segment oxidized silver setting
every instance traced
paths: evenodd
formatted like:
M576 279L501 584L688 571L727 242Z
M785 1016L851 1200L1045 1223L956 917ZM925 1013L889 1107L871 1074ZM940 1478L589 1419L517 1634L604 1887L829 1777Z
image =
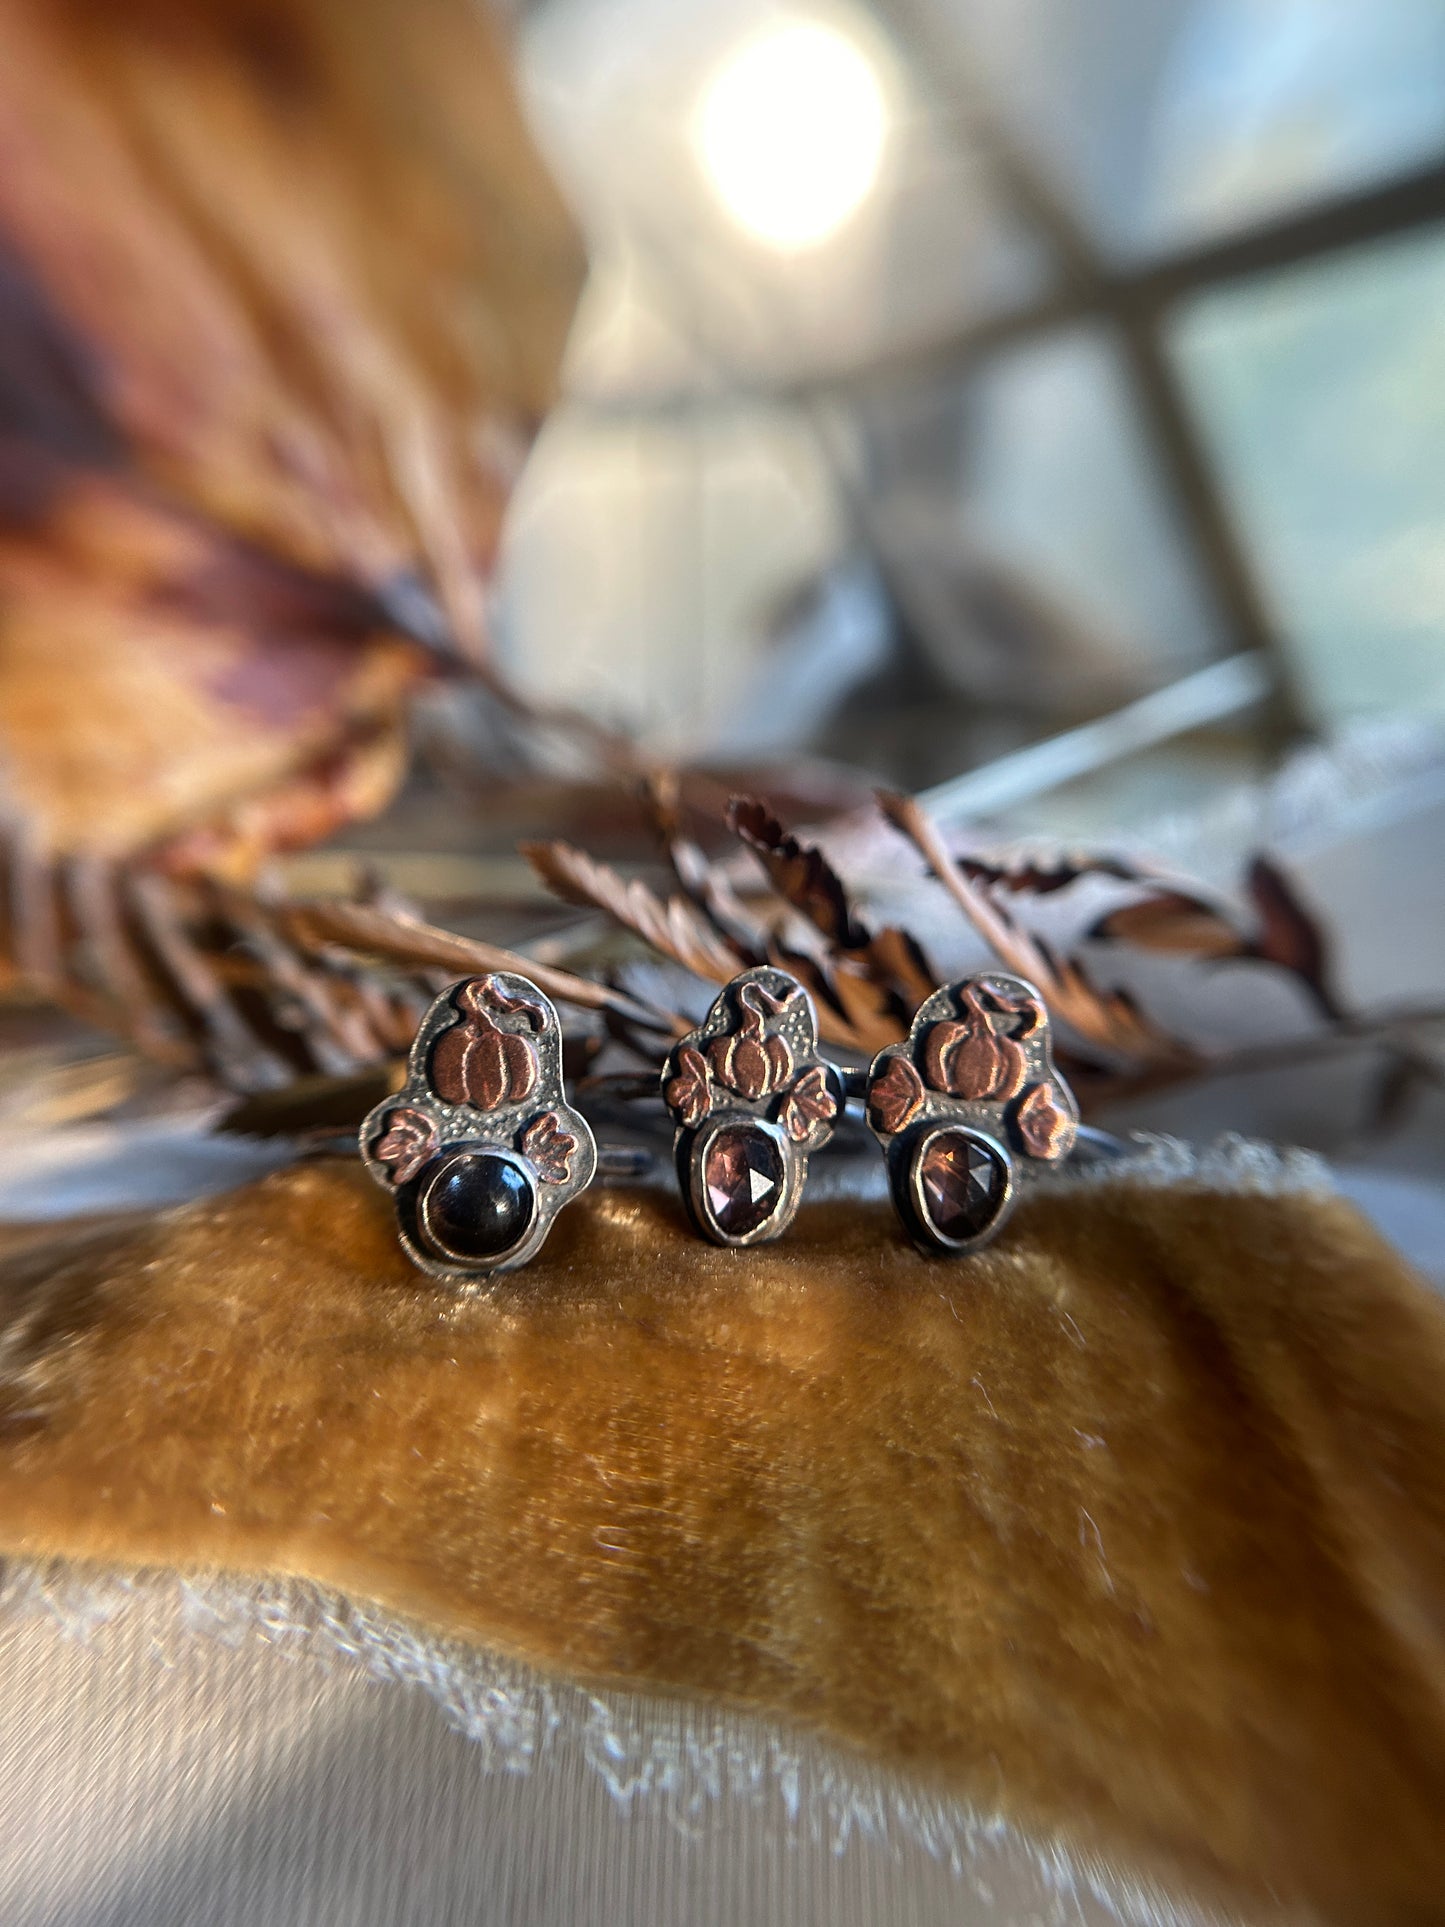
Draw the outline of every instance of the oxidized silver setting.
M586 1119L567 1102L562 1074L561 1033L554 1005L528 978L497 972L461 981L435 1000L422 1020L410 1052L406 1084L370 1112L359 1133L361 1155L371 1176L394 1198L400 1242L418 1268L449 1284L460 1285L526 1264L542 1246L559 1211L590 1184L598 1166L595 1140Z
M922 1250L964 1254L981 1249L999 1234L1017 1202L1020 1176L1029 1169L1059 1164L1070 1155L1078 1134L1078 1104L1053 1062L1048 1015L1042 999L1030 983L1005 973L989 972L939 989L918 1009L906 1042L886 1047L874 1061L867 1083L867 1120L883 1148L894 1203L909 1235Z
M808 1157L828 1143L844 1105L844 1090L838 1071L818 1054L816 1011L805 988L787 972L765 965L736 976L715 1002L703 1024L676 1044L662 1067L662 1094L677 1126L674 1155L682 1196L695 1230L716 1244L741 1247L770 1241L783 1233L795 1214L806 1179Z

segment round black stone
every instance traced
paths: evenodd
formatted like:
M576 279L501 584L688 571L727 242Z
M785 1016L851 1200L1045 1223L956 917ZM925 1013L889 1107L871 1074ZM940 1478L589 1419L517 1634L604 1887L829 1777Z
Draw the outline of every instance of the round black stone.
M1009 1178L1004 1162L988 1144L964 1128L935 1132L921 1148L917 1176L923 1212L930 1228L950 1243L966 1243L986 1231L1002 1208Z
M500 1259L519 1244L532 1225L536 1203L530 1179L514 1162L492 1151L471 1153L457 1153L436 1160L419 1187L417 1220L424 1241L441 1256L463 1263Z

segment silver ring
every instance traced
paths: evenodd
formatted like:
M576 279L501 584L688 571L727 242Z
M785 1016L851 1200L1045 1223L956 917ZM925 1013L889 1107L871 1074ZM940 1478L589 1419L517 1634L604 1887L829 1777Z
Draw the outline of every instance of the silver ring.
M1072 1153L1080 1132L1077 1103L1053 1061L1048 1015L1042 999L1030 983L1005 973L989 972L940 988L916 1011L907 1040L880 1051L869 1072L866 1099L869 1124L883 1149L894 1206L909 1236L922 1250L964 1255L981 1249L996 1237L1016 1205L1022 1173L1033 1166L1058 1166Z
M524 1265L540 1250L558 1213L592 1182L599 1161L594 1136L584 1116L567 1102L562 1073L561 1034L555 1007L527 977L498 973L461 981L435 1000L423 1018L409 1056L407 1080L401 1090L373 1108L361 1127L358 1145L369 1173L394 1198L399 1240L414 1264L434 1278L458 1285Z
M673 1047L660 1075L663 1097L676 1123L674 1155L682 1197L695 1230L715 1244L742 1247L769 1241L784 1233L796 1212L806 1180L808 1157L827 1143L845 1103L841 1075L818 1053L817 1014L805 988L786 971L766 966L740 973L721 993L702 1024Z

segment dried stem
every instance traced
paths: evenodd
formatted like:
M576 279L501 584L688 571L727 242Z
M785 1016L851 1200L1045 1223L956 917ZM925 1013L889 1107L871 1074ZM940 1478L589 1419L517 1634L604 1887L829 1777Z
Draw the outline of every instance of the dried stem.
M367 906L338 899L311 899L279 905L274 913L277 923L305 948L312 949L328 942L411 966L426 964L461 974L476 971L503 971L526 975L551 997L579 1008L612 1012L629 1023L670 1035L683 1035L688 1025L682 1017L646 1004L608 986L538 962L522 954Z
M932 871L1001 962L1033 983L1055 1014L1082 1039L1117 1055L1183 1068L1197 1061L1195 1054L1156 1027L1124 992L1097 990L1077 961L1057 957L1042 941L1021 926L984 888L972 881L952 859L937 828L913 798L890 792L879 792L879 803L890 822L917 847Z

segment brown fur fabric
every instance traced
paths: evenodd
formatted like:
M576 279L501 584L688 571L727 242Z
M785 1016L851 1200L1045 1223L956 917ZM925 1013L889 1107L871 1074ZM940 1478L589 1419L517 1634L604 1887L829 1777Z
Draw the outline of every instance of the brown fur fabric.
M282 1570L361 1594L430 1625L582 1677L721 1696L816 1728L1030 1825L1261 1909L1273 1898L1328 1920L1393 1923L1445 1917L1445 1312L1345 1204L1322 1197L1100 1184L1026 1203L1003 1244L970 1263L927 1262L902 1246L883 1206L806 1205L788 1242L751 1253L722 1253L689 1237L671 1200L597 1191L564 1216L540 1260L487 1294L459 1300L433 1290L400 1256L386 1203L357 1169L318 1163L166 1218L0 1259L11 1323L0 1422L0 1549L114 1562Z

